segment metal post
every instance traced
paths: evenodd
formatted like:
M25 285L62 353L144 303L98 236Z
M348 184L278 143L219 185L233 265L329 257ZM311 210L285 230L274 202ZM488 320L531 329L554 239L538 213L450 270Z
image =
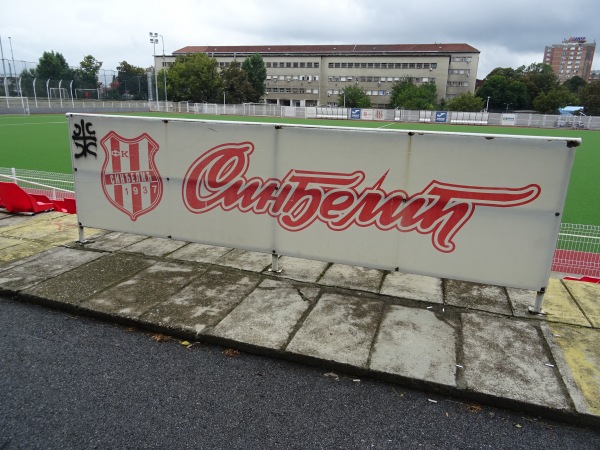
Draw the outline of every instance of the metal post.
M80 223L78 226L79 238L77 242L80 244L85 244L86 242L84 236L84 228Z
M161 37L163 53L162 55L163 65L163 69L162 67L163 73L164 82L165 94L165 106L167 112L168 108L166 104L168 100L167 99L167 91L166 70L165 56L164 45L164 38L162 35L158 35Z
M542 311L542 308L544 297L546 291L544 287L541 290L536 293L536 298L535 303L533 307L529 307L529 313L534 314L542 315L546 314Z
M271 267L268 271L273 273L277 273L278 274L282 272L282 269L279 269L278 264L278 260L280 256L275 253L273 253L272 256L272 263Z
M2 60L3 72L3 76L5 88L5 93L8 98L9 96L9 92L8 85L6 79L6 71L4 59L2 43L1 39L1 35L0 38L0 53Z
M154 62L153 66L154 68L155 88L156 102L157 106L157 110L160 111L159 101L158 94L157 73L156 66L156 57L155 46L158 41L157 37L158 35L157 33L149 32L150 37L150 41L153 45L153 54Z

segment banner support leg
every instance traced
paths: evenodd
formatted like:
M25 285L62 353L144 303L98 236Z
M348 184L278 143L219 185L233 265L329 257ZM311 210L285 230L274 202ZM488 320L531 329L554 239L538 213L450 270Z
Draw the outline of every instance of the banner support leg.
M541 315L545 315L545 314L542 310L543 300L544 302L544 296L546 291L544 287L541 290L536 293L536 298L534 306L530 306L528 310L529 310L529 313L534 314Z
M278 262L278 260L280 256L275 253L273 253L272 256L272 261L271 268L267 271L274 273L278 273L276 274L282 273L282 269L279 269Z

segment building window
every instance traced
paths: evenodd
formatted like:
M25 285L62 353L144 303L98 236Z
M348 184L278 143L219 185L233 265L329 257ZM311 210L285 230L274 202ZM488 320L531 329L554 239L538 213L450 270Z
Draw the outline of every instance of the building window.
M314 63L311 62L307 62L306 65L307 68L312 68L312 64Z
M328 65L328 68L334 68L334 63L330 62Z
M319 68L320 64L319 62L315 62L314 64L314 68Z
M271 62L266 62L265 65L268 69L269 68L271 67Z

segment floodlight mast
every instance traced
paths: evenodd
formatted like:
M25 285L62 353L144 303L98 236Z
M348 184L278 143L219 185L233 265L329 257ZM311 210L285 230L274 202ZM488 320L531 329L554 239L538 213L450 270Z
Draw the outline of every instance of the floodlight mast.
M155 46L157 42L158 44L158 39L156 38L157 34L152 32L149 32L150 37L150 41L153 45L153 59L154 57L153 65L154 69L155 87L156 102L158 111L160 111L159 101L158 94L157 75L156 66L156 57Z
M149 34L151 38L150 40L154 45L158 44L158 37L160 37L162 42L162 47L163 75L164 81L165 99L165 103L167 102L167 93L166 70L165 58L164 41L164 37L157 33L150 32ZM155 67L155 83L157 86L156 69L156 64ZM158 100L158 88L156 85L156 95ZM155 49L154 51L154 56L156 59ZM167 107L165 104L165 109Z
M5 89L6 96L8 97L9 95L9 91L7 82L6 77L6 71L4 59L2 43L1 39L1 35L0 38L0 52L2 60L3 72L3 77Z

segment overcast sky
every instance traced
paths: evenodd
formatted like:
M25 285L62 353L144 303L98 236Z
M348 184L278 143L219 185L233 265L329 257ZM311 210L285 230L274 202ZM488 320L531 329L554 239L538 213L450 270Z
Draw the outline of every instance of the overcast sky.
M501 1L445 0L416 1L386 0L175 0L168 1L142 0L105 0L98 2L83 0L21 0L3 1L0 10L0 35L6 65L11 60L37 63L43 52L52 50L62 54L70 66L78 66L84 56L90 54L103 63L102 68L115 70L121 60L143 68L152 66L153 47L149 40L149 31L156 32L164 36L164 49L167 54L190 45L337 44L395 44L466 43L481 51L477 78L483 78L496 67L517 67L542 61L544 47L572 36L586 37L589 43L600 39L600 4L598 0L561 1L557 0L505 0ZM600 69L600 56L596 55L593 69ZM155 51L162 55L162 40Z

